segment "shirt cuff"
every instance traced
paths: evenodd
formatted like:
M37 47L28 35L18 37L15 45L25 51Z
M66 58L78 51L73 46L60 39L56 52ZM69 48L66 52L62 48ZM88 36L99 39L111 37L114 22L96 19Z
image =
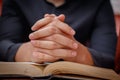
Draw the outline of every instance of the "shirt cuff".
M9 40L2 40L4 41L0 41L0 61L7 61L11 62L15 61L15 56L18 49L22 43L18 43L16 44Z
M89 48L88 49L90 52L92 56L95 66L109 68L114 68L114 56L110 54L98 52L96 50Z
M15 44L12 46L7 54L7 61L12 62L16 61L15 60L15 56L19 47L20 47L21 43L17 44Z

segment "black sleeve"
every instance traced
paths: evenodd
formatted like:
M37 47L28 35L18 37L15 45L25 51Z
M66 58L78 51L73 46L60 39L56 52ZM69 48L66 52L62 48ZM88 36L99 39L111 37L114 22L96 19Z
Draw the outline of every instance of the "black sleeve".
M116 41L117 43L116 39L117 41L115 26L114 17L111 5L109 1L110 0L104 0L102 4L101 5L101 6L98 11L97 14L94 25L94 29L92 35L92 37L90 41L91 41L90 48L88 48L92 55L95 65L103 67L112 68L114 67L114 59L116 47Z
M19 10L18 9L13 0L3 0L3 6L1 20L0 24L1 22L0 29L1 27L0 32L0 61L14 61L15 53L16 55L17 50L22 43L24 38L25 28L26 25L24 24L25 22L21 19L22 17Z

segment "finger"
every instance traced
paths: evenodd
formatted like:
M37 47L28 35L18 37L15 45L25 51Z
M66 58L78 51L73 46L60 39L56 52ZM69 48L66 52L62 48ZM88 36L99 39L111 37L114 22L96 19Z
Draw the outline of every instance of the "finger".
M77 54L77 52L73 50L65 49L55 49L53 50L41 49L40 48L36 51L41 52L55 57L62 58L66 58L75 57Z
M47 38L47 39L58 43L68 48L75 49L79 48L78 47L77 41L76 43L74 40L73 40L60 34L55 34L53 35L52 35L48 37Z
M65 18L65 16L66 15L62 14L57 17L55 18L59 19L59 20L64 22Z
M58 17L54 14L45 14L43 19L40 20L35 23L32 28L33 31L37 30L45 25L46 25L52 21L55 17ZM57 18L63 20L62 15Z
M65 15L63 14L59 14L61 15L57 16L54 14L45 14L44 17L53 17L62 21L66 20L65 19Z
M60 30L59 31L56 27L50 26L48 27L46 27L38 30L34 32L29 35L29 39L31 39L32 40L41 38L49 36L53 34L57 34L56 33L58 34L61 33Z
M53 62L59 59L59 58L54 57L50 55L39 52L33 52L32 56L33 58L33 60L31 61L39 63L48 62Z
M33 46L40 48L47 49L54 49L63 48L65 47L55 42L51 41L46 41L36 40L32 40L31 42Z
M38 21L33 25L32 29L33 31L37 30L46 25L50 23L50 21L51 23L52 21L51 26L55 26L61 30L62 31L68 34L73 35L75 34L75 32L71 27L59 20L58 19L64 20L65 16L63 15L58 16L57 18L51 17L46 17Z
M39 20L33 25L31 29L34 31L37 30L51 22L53 19L53 17L46 17L44 18Z
M67 24L57 19L55 19L49 24L52 26L54 26L61 30L63 32L70 35L75 35L75 30L73 29Z
M44 17L49 17L49 14L45 14Z
M45 14L44 17L54 17L52 18L58 17L54 14Z

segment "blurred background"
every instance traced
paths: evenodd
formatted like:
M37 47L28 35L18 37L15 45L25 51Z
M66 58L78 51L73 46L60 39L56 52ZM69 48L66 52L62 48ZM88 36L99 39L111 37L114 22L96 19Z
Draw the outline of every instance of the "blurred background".
M120 0L111 0L111 2L113 9L115 17L116 23L116 29L117 35L119 35L120 25Z

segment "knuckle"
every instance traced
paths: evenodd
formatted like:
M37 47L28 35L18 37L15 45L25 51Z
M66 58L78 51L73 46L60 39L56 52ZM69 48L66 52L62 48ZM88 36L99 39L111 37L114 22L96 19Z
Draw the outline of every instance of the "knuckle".
M58 34L54 34L52 37L53 41L56 41L58 39L59 35Z
M51 41L56 41L58 38L59 37L58 34L54 34L46 38L47 39Z
M58 24L59 22L59 20L55 20L54 19L53 24Z
M57 44L54 42L51 43L51 48L53 49L57 47Z
M73 45L73 43L76 43L72 40L69 41L70 44L68 45Z
M52 41L52 37L50 36L43 38L43 40L48 40Z
M54 56L55 53L54 50L50 50L49 55Z
M53 18L52 16L50 17L46 17L46 20L50 21L54 19Z
M38 41L36 41L36 46L40 47L40 42Z
M44 61L45 57L45 55L43 53L39 52L37 57L39 58L36 58L40 60L38 61Z
M72 48L74 43L76 43L72 40L68 39L65 41L65 44L66 46L71 48L71 46Z
M34 37L38 37L39 35L39 31L37 31L33 33Z
M53 34L57 32L57 30L54 25L52 27L52 24L50 28L49 26L49 32Z
M45 60L45 55L43 53L41 56L42 58L40 59Z

